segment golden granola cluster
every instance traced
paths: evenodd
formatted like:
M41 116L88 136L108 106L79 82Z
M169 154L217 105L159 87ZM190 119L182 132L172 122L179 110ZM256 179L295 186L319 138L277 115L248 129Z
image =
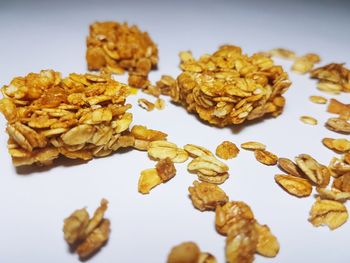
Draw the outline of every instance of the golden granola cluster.
M86 58L89 70L106 70L109 72L117 74L122 74L127 70L129 73L129 84L139 88L145 88L150 84L147 77L152 68L156 68L158 61L158 51L157 47L150 37L147 32L140 31L138 27L134 25L129 27L127 23L109 22L96 22L90 26L90 33L87 39L87 47Z
M129 91L129 87L111 79L108 75L95 75L89 74L81 75L73 73L62 79L60 73L50 70L44 70L39 73L31 73L24 77L15 77L10 84L2 87L2 91L4 98L0 100L0 110L7 119L7 131L9 135L8 149L15 166L28 165L35 163L40 164L51 164L53 159L57 158L60 154L72 159L88 160L94 157L100 157L108 155L121 147L134 146L134 137L130 135L128 131L132 118L132 114L126 111L132 106L124 103Z
M287 90L291 83L286 72L284 72L281 66L276 66L270 58L260 54L255 54L250 57L242 53L242 49L236 46L226 45L220 47L218 51L211 55L203 55L199 60L195 60L190 52L181 52L180 55L181 62L180 67L183 71L177 78L177 85L174 85L170 93L172 100L185 106L188 111L197 113L201 119L213 125L221 127L234 124L238 124L261 117L267 114L274 116L278 116L283 110L285 104L285 100L282 94Z

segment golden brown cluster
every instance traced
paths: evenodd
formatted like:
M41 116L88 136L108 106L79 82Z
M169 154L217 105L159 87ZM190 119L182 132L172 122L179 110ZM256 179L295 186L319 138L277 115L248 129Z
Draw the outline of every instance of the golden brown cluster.
M90 33L87 39L87 50L86 57L89 70L106 70L112 73L118 74L122 74L127 70L129 73L129 84L139 88L145 88L150 84L147 77L149 72L154 68L157 67L158 59L158 51L157 47L150 37L147 32L140 31L138 27L134 25L129 27L127 23L109 22L96 22L90 26Z
M111 79L108 75L96 75L88 74L82 75L73 73L62 79L60 73L50 70L44 70L39 73L31 73L24 77L15 77L9 85L5 85L2 89L4 98L0 100L0 110L7 119L7 131L9 135L8 149L15 166L28 165L35 163L47 165L51 163L53 159L57 158L60 154L72 159L88 160L94 157L106 156L122 147L134 146L134 137L129 135L128 131L132 118L132 114L126 111L132 106L124 102L128 95L129 87Z
M242 123L247 120L251 120L262 117L266 114L277 116L282 112L285 104L285 100L282 94L287 90L291 83L286 72L284 72L281 66L276 66L270 58L260 54L255 54L250 57L242 53L241 47L226 45L220 47L218 51L211 55L203 55L199 60L195 60L190 52L180 52L181 63L180 66L183 72L177 77L177 85L173 86L170 93L173 101L182 104L188 111L197 113L201 119L219 127Z

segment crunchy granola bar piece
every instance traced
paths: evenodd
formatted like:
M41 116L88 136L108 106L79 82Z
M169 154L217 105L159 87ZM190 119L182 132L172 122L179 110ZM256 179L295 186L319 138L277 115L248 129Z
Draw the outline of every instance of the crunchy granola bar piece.
M90 32L87 41L87 47L86 58L89 70L99 70L106 69L117 74L122 74L125 70L131 72L136 75L147 76L150 70L158 65L158 51L157 47L150 37L147 32L140 31L136 25L130 26L126 23L110 22L96 22L90 25Z
M255 54L250 57L244 55L239 47L228 45L220 47L213 55L203 55L199 60L195 60L189 51L180 53L180 57L181 61L180 66L183 72L178 76L176 86L168 85L170 88L170 94L173 101L183 105L188 111L198 114L201 119L213 125L220 127L242 123L248 120L259 118L267 114L274 116L278 116L283 110L285 100L282 95L287 90L291 83L286 72L284 72L281 66L276 66L270 58L260 54Z
M109 237L110 229L110 223L108 219L104 219L104 215L107 209L108 201L102 198L99 209L97 208L92 218L90 218L88 213L85 208L74 211L71 215L64 220L64 224L63 229L65 239L70 246L75 249L81 259L83 260L88 258L97 251L105 244Z
M221 158L226 160L234 158L237 156L240 150L239 149L235 144L229 141L225 141L216 147L216 155Z
M190 197L194 206L201 211L211 210L215 210L216 206L225 204L228 200L228 196L226 194L221 188L214 184L203 182L194 181L192 186L188 188L190 195Z
M128 147L133 145L133 138L129 137L129 126L132 121L132 114L127 112L131 105L125 104L126 98L129 94L129 87L114 80L108 75L77 74L73 73L62 79L60 73L50 70L44 70L39 73L31 73L24 77L15 77L10 84L2 87L4 98L0 100L0 110L8 121L7 130L10 138L8 147L15 166L34 164L48 165L60 155L75 159L89 160L94 157L106 156L122 147Z

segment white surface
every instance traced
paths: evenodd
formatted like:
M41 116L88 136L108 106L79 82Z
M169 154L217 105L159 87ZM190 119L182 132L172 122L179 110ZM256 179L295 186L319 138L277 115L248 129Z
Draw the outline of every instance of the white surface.
M6 84L14 77L48 68L60 71L65 75L70 72L85 72L85 41L90 23L99 20L115 20L135 23L148 32L159 46L160 54L159 70L150 74L153 82L163 74L179 74L177 53L181 50L192 50L195 56L208 52L213 52L220 44L229 43L242 46L245 52L251 53L276 47L288 47L301 54L312 51L320 54L323 59L322 64L333 62L350 62L349 53L350 34L348 28L350 23L349 6L346 2L303 2L259 1L242 3L225 1L169 2L117 2L85 1L75 2L55 1L52 5L47 1L34 2L0 1L0 85ZM144 152L133 151L91 161L86 164L67 167L59 165L47 170L16 171L12 166L6 147L5 120L0 117L0 158L1 162L0 183L0 263L19 263L26 262L47 263L78 262L77 255L69 253L61 231L63 219L76 209L86 206L92 213L103 196L110 201L110 207L106 215L111 221L112 234L108 243L89 263L138 262L157 263L165 262L167 254L171 247L188 239L197 242L203 251L208 251L214 254L220 262L224 262L224 238L214 230L214 213L194 210L186 190L196 177L187 172L184 164L177 165L178 173L174 179L154 189L150 195L144 196L137 192L137 183L140 171L154 166ZM135 123L143 124L169 133L169 140L180 145L191 143L202 145L214 151L216 146L225 139L239 144L248 140L256 140L266 143L268 149L280 156L292 158L300 153L308 153L326 164L334 154L320 143L323 137L342 137L322 127L324 122L330 115L325 112L326 106L313 104L307 100L309 95L326 95L316 90L314 81L306 77L290 73L293 84L286 95L287 103L284 114L276 119L270 119L233 131L228 128L218 129L205 125L181 108L168 103L163 111L146 112L135 105L133 109ZM231 176L222 187L232 200L242 200L249 203L260 223L268 224L280 241L281 249L276 259L269 259L257 256L255 262L350 262L349 238L350 230L349 223L334 231L329 231L326 227L314 228L307 220L314 197L299 199L289 195L276 185L273 178L274 174L279 172L278 168L264 166L256 162L252 153L242 150L236 159L228 161ZM315 127L306 125L299 121L299 116L308 114L317 117L319 125ZM338 96L342 101L349 101L349 94ZM148 97L140 92L137 97ZM129 100L135 103L137 98L133 97ZM283 63L289 70L290 64Z

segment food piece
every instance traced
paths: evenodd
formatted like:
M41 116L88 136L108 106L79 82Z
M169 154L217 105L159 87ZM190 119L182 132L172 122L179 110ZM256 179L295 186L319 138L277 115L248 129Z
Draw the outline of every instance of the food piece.
M225 181L226 181L229 176L228 171L229 170L228 166L217 159L214 156L202 155L198 157L197 157L191 161L188 165L187 169L191 172L197 173L198 179L205 182L217 184L221 184Z
M311 125L317 125L318 122L317 119L314 118L310 116L301 116L300 119L303 123Z
M153 168L149 169L147 169L142 171L138 182L138 191L143 194L148 194L152 188L162 183L162 179L158 174L157 169Z
M336 201L328 200L317 200L312 207L310 213L309 221L315 226L317 227L322 225L326 225L332 230L336 229L342 225L347 221L348 217L348 213L346 207L341 203Z
M226 160L234 158L238 155L239 151L239 148L233 143L229 141L223 141L216 149L216 155L221 158Z
M279 158L278 160L278 164L281 169L288 174L299 177L302 177L302 172L294 162L287 158Z
M171 159L167 157L167 158L161 160L157 162L156 167L157 172L159 177L161 178L164 183L174 177L176 173L176 169Z
M338 152L344 153L349 151L350 149L350 141L344 138L339 139L325 138L322 141L325 146L329 148Z
M205 182L202 182L194 181L192 186L188 188L190 195L190 197L194 206L195 207L201 211L211 210L215 210L216 206L226 204L224 203L228 202L228 197L223 190L216 185Z
M268 165L276 165L278 160L278 157L274 154L268 151L264 150L255 150L254 152L256 160L263 164Z
M156 109L161 110L165 108L165 101L162 99L158 98L155 102L154 104Z
M325 97L321 96L310 96L309 98L311 102L318 104L325 104L327 103L327 99Z
M251 209L246 203L242 202L235 201L231 201L221 206L217 206L215 213L215 223L216 229L219 233L223 235L227 235L230 229L234 225L240 225L238 224L241 220L245 220L251 222L254 220L254 215Z
M176 144L170 142L164 141L154 141L149 143L148 152L148 154L151 158L159 160L167 158L170 158L173 162L178 163L180 163L185 162L188 158L188 153L184 150L180 148L178 148Z
M341 117L345 119L349 119L350 117L350 104L345 104L337 100L332 98L329 103L327 108L327 112L337 114Z
M350 192L343 192L336 189L331 189L321 188L317 187L316 189L320 198L323 199L332 200L340 202L345 202L348 200L350 200Z
M260 225L260 224L256 222L255 227L258 233L258 241L256 249L257 253L258 253L263 256L268 257L274 257L278 254L280 247L279 243L276 237L272 233L270 229L267 225Z
M212 152L207 149L204 147L191 144L187 144L184 146L184 150L188 152L191 157L194 158L199 157L204 155L209 156L213 156Z
M257 248L258 240L258 232L255 226L255 220L253 219L249 220L245 219L241 219L234 225L232 225L228 232L226 240L226 261L229 263L249 263L254 261L254 256Z
M324 187L328 185L330 178L330 173L329 169L325 166L319 163L313 158L309 155L305 154L301 154L295 158L295 160L298 166L304 173L309 180L318 186Z
M343 119L339 118L329 118L326 123L326 127L330 130L337 132L348 134L350 133L350 123L347 121Z
M155 108L155 104L145 99L141 98L139 99L138 100L138 105L142 108L148 111L151 111Z
M325 91L329 91L334 93L338 93L341 91L346 92L350 92L350 70L346 68L343 64L332 63L321 67L317 68L311 71L310 74L311 78L314 78L319 80L318 88Z
M311 53L306 54L306 55L296 58L292 66L292 71L302 74L304 74L310 71L314 66L314 64L320 62L320 58L317 54Z
M330 162L329 166L328 167L332 172L332 176L334 177L338 177L343 175L349 172L350 172L350 165L342 160L339 159L335 157L333 157Z
M130 132L134 139L134 148L138 149L139 150L147 150L150 142L155 141L166 140L167 136L167 134L160 131L149 129L147 127L139 125L136 125L132 127L131 132Z
M337 189L343 192L347 192L350 193L350 172L348 172L336 178L334 178L333 184L332 186Z
M131 108L131 104L125 104L126 98L129 94L129 87L111 79L109 75L95 75L89 74L81 75L73 73L62 79L60 73L50 70L44 70L39 73L31 73L24 77L15 77L10 84L1 87L5 98L0 101L0 109L8 120L7 131L10 138L8 148L15 166L36 164L43 165L48 165L60 155L74 159L90 160L94 157L103 157L121 148L133 146L134 140L129 134L129 127L132 120L132 114L127 112Z
M246 150L264 150L266 149L266 145L263 144L259 142L249 141L251 142L246 142L241 144L241 148L245 149Z
M195 60L189 52L183 52L180 54L181 62L180 67L183 72L177 77L177 85L171 88L170 94L173 101L182 105L190 112L198 114L201 119L213 125L220 127L242 123L248 120L259 118L267 114L277 116L282 113L285 102L285 98L281 95L287 90L291 83L286 72L284 72L281 66L276 66L271 59L260 54L255 54L250 57L243 55L241 49L236 46L225 45L221 47L214 54L202 56L199 60Z
M311 192L312 192L312 186L309 182L309 181L303 178L298 177L290 175L275 175L275 181L285 190L290 194L294 195L298 197L303 197L310 196Z
M170 96L172 90L175 89L175 88L177 84L175 79L168 75L162 75L160 80L156 82L156 87L160 90L161 94Z
M133 76L139 77L147 79L148 74L150 70L156 67L158 63L158 51L157 47L149 36L147 32L141 32L137 26L130 26L126 23L110 22L96 22L90 26L90 32L87 41L87 47L86 58L89 70L105 70L117 74L121 74L128 70L132 77ZM135 82L131 81L131 85Z
M167 263L215 263L217 262L215 257L209 253L205 252L201 252L197 244L193 242L184 242L172 248L168 256Z
M278 57L285 59L287 59L294 60L296 56L295 52L284 48L276 48L269 51L267 52L273 56Z
M108 219L104 219L104 215L108 205L108 201L102 198L100 206L95 212L91 220L88 213L85 208L77 210L64 220L63 233L64 231L64 237L67 242L79 255L80 259L84 260L88 258L101 248L105 244L109 237L110 229L110 223Z

